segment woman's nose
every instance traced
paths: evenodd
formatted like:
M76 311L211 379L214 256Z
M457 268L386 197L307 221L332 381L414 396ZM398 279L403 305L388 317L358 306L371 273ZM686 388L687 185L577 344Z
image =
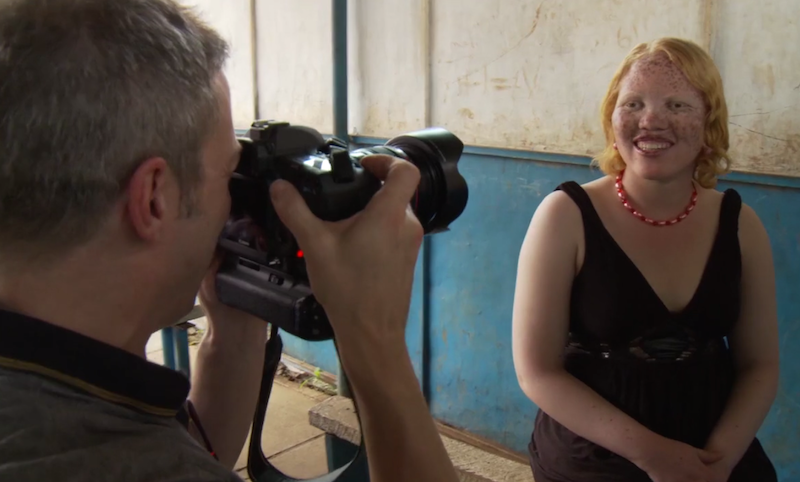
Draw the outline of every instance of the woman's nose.
M640 127L650 130L666 129L667 125L667 114L664 109L657 106L648 106L643 109L641 118L640 119Z

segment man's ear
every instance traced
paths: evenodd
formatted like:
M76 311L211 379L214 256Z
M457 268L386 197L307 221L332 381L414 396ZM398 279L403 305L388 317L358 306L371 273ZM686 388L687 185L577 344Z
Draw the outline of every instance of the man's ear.
M128 193L126 210L133 232L143 240L148 241L157 240L162 234L170 205L171 172L164 158L150 158L144 162L135 170L128 184Z

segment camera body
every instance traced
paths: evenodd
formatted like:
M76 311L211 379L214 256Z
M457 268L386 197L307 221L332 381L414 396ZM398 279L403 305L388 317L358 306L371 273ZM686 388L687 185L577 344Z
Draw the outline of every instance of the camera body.
M216 279L216 293L221 302L254 315L297 337L311 341L332 340L334 334L323 308L315 298L310 287L303 254L294 237L277 216L270 199L269 189L272 182L280 178L294 185L316 217L328 221L336 221L348 218L362 210L383 183L360 165L360 159L370 154L385 154L409 160L420 169L421 181L410 203L427 234L443 231L466 207L468 192L466 182L458 171L457 164L463 150L463 144L457 137L443 129L432 128L395 137L384 145L350 151L345 144L335 138L327 141L313 128L269 120L253 122L246 136L238 139L242 147L240 160L230 182L231 208L229 219L218 241L218 247L224 254Z

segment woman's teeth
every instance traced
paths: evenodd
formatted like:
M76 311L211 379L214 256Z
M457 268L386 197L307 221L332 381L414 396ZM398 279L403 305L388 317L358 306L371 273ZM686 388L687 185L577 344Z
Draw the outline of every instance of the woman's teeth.
M659 142L637 142L636 145L638 148L644 151L656 151L665 149L671 146L669 143Z

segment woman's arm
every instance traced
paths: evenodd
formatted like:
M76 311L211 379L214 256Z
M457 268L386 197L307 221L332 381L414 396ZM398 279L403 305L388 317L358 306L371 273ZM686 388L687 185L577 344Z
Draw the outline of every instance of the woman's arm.
M707 449L721 453L724 457L722 463L730 470L736 465L752 441L766 416L776 396L779 374L779 341L778 337L775 275L770 243L766 230L757 215L749 206L743 205L740 217L739 237L742 257L742 306L740 318L729 339L737 370L737 378L726 408L707 444Z
M575 433L635 463L648 457L643 451L651 448L658 436L611 404L587 386L564 370L562 357L568 334L569 303L572 284L575 275L579 240L583 235L581 215L577 207L565 193L557 191L545 197L533 217L520 251L513 311L513 358L518 381L523 392L542 410Z

